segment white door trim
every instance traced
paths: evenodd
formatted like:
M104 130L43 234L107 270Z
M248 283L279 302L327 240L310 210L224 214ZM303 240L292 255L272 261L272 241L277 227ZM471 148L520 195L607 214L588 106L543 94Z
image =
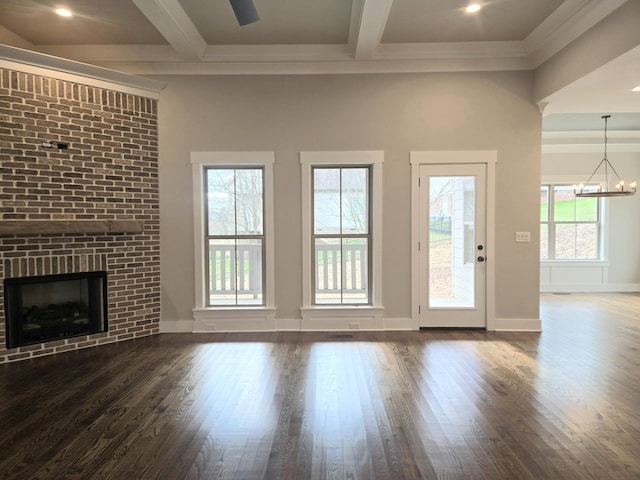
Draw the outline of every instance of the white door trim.
M412 324L417 331L420 327L420 318L419 311L421 286L420 281L419 242L420 234L420 196L419 189L420 165L431 164L485 164L487 169L486 176L487 187L486 218L486 288L486 331L496 331L495 304L495 179L495 173L497 161L497 150L480 150L476 151L466 150L464 151L410 151L411 177L411 257L412 265L411 272Z

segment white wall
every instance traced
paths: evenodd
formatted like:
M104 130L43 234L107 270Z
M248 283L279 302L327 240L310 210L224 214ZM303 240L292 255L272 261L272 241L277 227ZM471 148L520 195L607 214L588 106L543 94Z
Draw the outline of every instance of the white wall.
M496 236L496 266L496 317L508 319L538 319L539 260L537 240L529 244L514 244L514 231L531 231L533 239L538 239L541 116L531 101L533 86L531 72L490 73L287 76L181 76L156 77L168 84L160 99L160 154L162 279L162 318L164 322L193 319L194 287L191 167L188 159L191 151L275 150L275 198L276 318L299 319L302 294L300 151L345 150L383 150L385 154L383 185L383 296L386 324L392 328L394 321L411 317L410 178L409 155L410 150L498 150Z
M541 287L543 291L640 291L640 194L630 197L607 199L608 205L605 210L607 224L609 231L606 265L589 267L587 261L581 266L572 267L565 265L560 268L549 267L549 262L543 262L541 278ZM603 152L592 149L588 152L542 153L542 180L557 178L565 179L571 183L580 183L585 181L602 158ZM616 170L625 180L627 184L634 180L640 181L640 152L614 152L608 152L608 157Z

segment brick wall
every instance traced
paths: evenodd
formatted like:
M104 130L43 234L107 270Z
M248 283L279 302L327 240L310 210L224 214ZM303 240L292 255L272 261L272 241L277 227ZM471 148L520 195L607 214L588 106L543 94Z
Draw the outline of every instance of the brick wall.
M0 69L0 220L136 220L144 223L143 233L101 234L18 234L0 235L0 363L51 354L158 333L160 313L159 230L157 101L139 96L36 75ZM5 340L4 296L2 281L11 276L77 272L106 269L108 273L109 332L7 350ZM57 141L69 143L69 150L42 148L42 141Z

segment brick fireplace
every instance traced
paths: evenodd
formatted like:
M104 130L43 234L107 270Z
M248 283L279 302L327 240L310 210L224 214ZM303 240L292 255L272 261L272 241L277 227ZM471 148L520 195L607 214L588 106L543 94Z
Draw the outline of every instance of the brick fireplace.
M36 357L155 334L159 331L160 297L157 100L135 94L29 73L0 68L0 363ZM108 281L108 331L9 349L5 345L6 338L3 282L5 278L86 272L106 270ZM57 149L56 142L68 144L68 149ZM53 143L53 148L47 147L43 143Z

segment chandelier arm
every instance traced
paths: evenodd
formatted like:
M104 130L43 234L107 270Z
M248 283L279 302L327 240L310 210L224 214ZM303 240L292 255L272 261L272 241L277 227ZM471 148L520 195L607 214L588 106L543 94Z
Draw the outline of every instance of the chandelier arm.
M588 179L584 184L585 185L587 185L591 180L597 172L602 164L606 161L606 157L604 157L593 171L591 175ZM606 174L605 175L605 182L607 181Z
M613 172L615 174L618 181L621 181L621 178L609 160L605 157L603 160L607 162L606 163L608 166Z

